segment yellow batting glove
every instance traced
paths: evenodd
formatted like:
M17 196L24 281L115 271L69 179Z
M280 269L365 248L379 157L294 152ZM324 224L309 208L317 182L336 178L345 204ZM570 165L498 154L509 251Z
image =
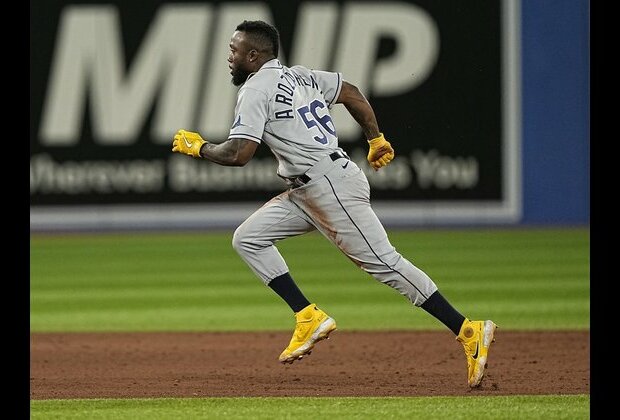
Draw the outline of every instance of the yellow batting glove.
M172 145L172 152L176 152L186 154L190 156L196 157L200 157L200 150L203 144L207 143L198 133L194 132L188 131L182 129L178 130L174 137Z
M387 165L393 160L394 156L394 151L391 145L384 137L382 132L379 136L368 141L370 147L368 152L367 159L371 166L376 170Z

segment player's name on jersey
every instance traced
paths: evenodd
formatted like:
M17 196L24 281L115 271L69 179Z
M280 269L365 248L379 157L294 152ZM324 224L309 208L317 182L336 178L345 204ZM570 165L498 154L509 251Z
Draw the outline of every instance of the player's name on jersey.
M297 86L307 86L320 91L320 88L316 80L311 75L308 79L298 74L291 69L283 72L281 78L284 82L277 83L277 90L283 93L276 93L274 101L278 103L284 104L290 107L285 109L276 111L274 116L278 119L290 119L294 118L293 103L293 98L294 92Z

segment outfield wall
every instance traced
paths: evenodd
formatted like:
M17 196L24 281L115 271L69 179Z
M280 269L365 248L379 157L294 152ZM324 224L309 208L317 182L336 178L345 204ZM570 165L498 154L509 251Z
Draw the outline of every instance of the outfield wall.
M264 145L246 168L225 168L170 153L170 141L177 128L195 129L214 142L226 138L232 119L236 89L230 84L226 59L228 40L237 23L245 19L263 19L278 25L282 38L280 57L284 64L294 63L341 72L345 78L359 86L372 102L383 130L398 154L392 164L377 173L366 171L373 190L373 206L388 227L454 224L589 223L589 50L588 1L489 1L321 2L173 2L149 1L71 2L31 1L31 167L30 178L31 230L232 227L285 186L275 174L275 161ZM358 126L341 108L333 113L341 145L356 161L363 164L366 146Z
M589 0L522 0L522 95L523 121L523 221L530 223L589 223L590 217L590 48L590 19Z

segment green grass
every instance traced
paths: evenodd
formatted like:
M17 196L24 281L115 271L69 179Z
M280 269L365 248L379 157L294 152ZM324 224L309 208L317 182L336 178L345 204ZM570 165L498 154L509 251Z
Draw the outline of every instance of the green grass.
M253 274L231 247L232 231L225 233L146 233L71 235L32 235L30 239L30 327L32 332L55 331L209 331L290 330L292 318L289 308ZM588 329L590 318L589 279L589 228L515 229L483 229L395 231L389 233L392 243L400 253L432 277L446 298L464 315L474 319L491 318L504 329ZM378 282L355 266L317 232L283 241L277 245L287 262L292 274L305 294L337 320L341 330L416 329L443 329L442 325L424 311L414 307L394 290Z
M188 419L296 419L302 418L325 419L401 419L421 418L428 419L540 419L589 419L589 395L550 396L445 397L334 398L222 398L162 399L52 400L30 401L31 419L146 419L150 420L179 418Z
M30 331L201 331L290 330L292 318L289 308L267 287L262 284L231 248L232 233L144 233L89 235L32 235L30 243ZM589 230L585 228L533 229L489 229L390 231L390 239L399 252L430 275L443 293L462 313L473 318L492 318L504 329L589 329L590 314ZM242 398L38 400L30 401L30 418L148 419L193 418L259 419L316 418L376 419L382 418L471 419L474 407L477 419L589 419L589 395L472 397L358 398ZM359 269L317 233L283 241L278 245L302 291L337 319L341 330L384 329L440 329L445 328L424 311L414 307L395 291L379 283Z

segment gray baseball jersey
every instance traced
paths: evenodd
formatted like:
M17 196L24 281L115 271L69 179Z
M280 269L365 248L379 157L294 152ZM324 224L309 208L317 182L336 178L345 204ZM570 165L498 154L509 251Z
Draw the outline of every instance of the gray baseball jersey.
M255 212L236 229L233 238L233 247L261 280L267 285L272 279L290 271L274 244L280 240L318 230L358 266L381 282L394 288L416 305L421 305L437 288L433 281L422 271L396 251L390 243L385 230L370 205L370 187L362 170L339 148L336 132L329 111L338 98L342 85L342 75L338 73L310 70L302 66L286 67L274 58L264 64L259 71L251 75L239 91L234 121L229 138L242 138L267 144L278 160L278 174L286 178L296 177L290 188L268 202Z
M335 128L329 112L339 95L342 85L342 78L340 73L311 70L301 66L285 67L276 58L264 64L259 71L251 75L239 90L233 125L228 138L242 138L266 143L278 160L278 174L284 177L294 177L304 173L323 157L339 149Z

